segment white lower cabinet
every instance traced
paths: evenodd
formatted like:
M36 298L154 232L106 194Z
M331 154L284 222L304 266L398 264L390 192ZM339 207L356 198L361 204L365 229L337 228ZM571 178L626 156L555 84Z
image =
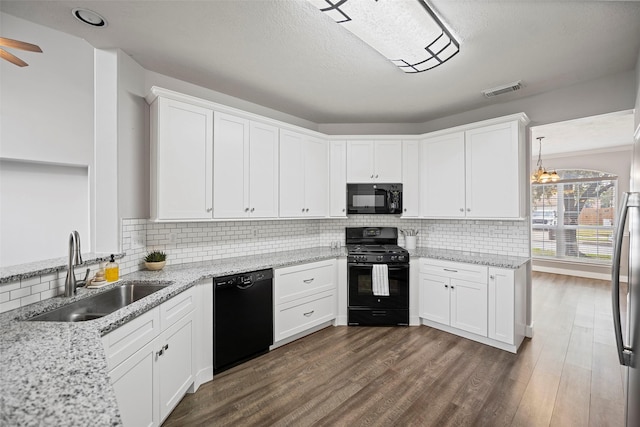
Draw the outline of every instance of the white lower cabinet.
M465 331L483 336L487 336L487 267L441 261L424 260L421 264L420 285L420 317Z
M526 276L524 265L516 269L507 269L446 261L427 259L420 259L419 315L423 324L436 328L515 353L524 338L526 323Z
M526 327L526 291L525 287L526 279L524 266L514 270L490 267L489 272L488 305L489 312L488 333L489 338L514 346L518 347L524 338Z
M182 398L194 381L193 352L194 313L195 301L192 288L176 296L106 335L102 338L108 362L110 379L113 386L121 415L125 426L159 426Z
M282 268L274 270L274 336L275 346L292 337L299 338L307 331L313 331L313 328L336 319L336 286L335 279L336 259L328 260Z

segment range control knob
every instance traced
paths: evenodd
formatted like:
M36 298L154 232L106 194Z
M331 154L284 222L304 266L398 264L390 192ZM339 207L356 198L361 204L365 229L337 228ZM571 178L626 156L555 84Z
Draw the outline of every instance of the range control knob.
M379 261L382 261L383 260L383 256L382 255L379 255L375 258Z
M398 260L398 256L392 255L390 259L392 260L390 261L396 261Z

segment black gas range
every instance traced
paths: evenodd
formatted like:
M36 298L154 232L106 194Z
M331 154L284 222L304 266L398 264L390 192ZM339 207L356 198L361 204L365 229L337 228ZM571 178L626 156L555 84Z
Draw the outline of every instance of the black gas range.
M347 227L346 232L346 241L348 256L348 290L349 294L348 309L348 325L409 325L409 255L407 250L397 245L398 235L398 229L394 227Z

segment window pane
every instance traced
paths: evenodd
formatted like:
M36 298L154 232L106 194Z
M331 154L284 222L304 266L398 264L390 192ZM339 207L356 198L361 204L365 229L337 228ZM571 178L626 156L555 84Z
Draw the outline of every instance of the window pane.
M564 259L576 259L582 262L611 263L612 253L612 239L614 227L616 205L615 201L617 178L605 172L573 170L570 171L557 171L563 179L560 183L532 184L532 211L531 215L532 237L532 257Z

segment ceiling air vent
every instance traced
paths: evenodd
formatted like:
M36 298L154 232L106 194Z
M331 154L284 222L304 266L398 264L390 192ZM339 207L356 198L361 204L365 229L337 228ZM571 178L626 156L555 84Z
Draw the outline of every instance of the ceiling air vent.
M522 88L522 81L518 81L489 89L482 90L482 94L487 98L489 98L506 93L516 91Z

